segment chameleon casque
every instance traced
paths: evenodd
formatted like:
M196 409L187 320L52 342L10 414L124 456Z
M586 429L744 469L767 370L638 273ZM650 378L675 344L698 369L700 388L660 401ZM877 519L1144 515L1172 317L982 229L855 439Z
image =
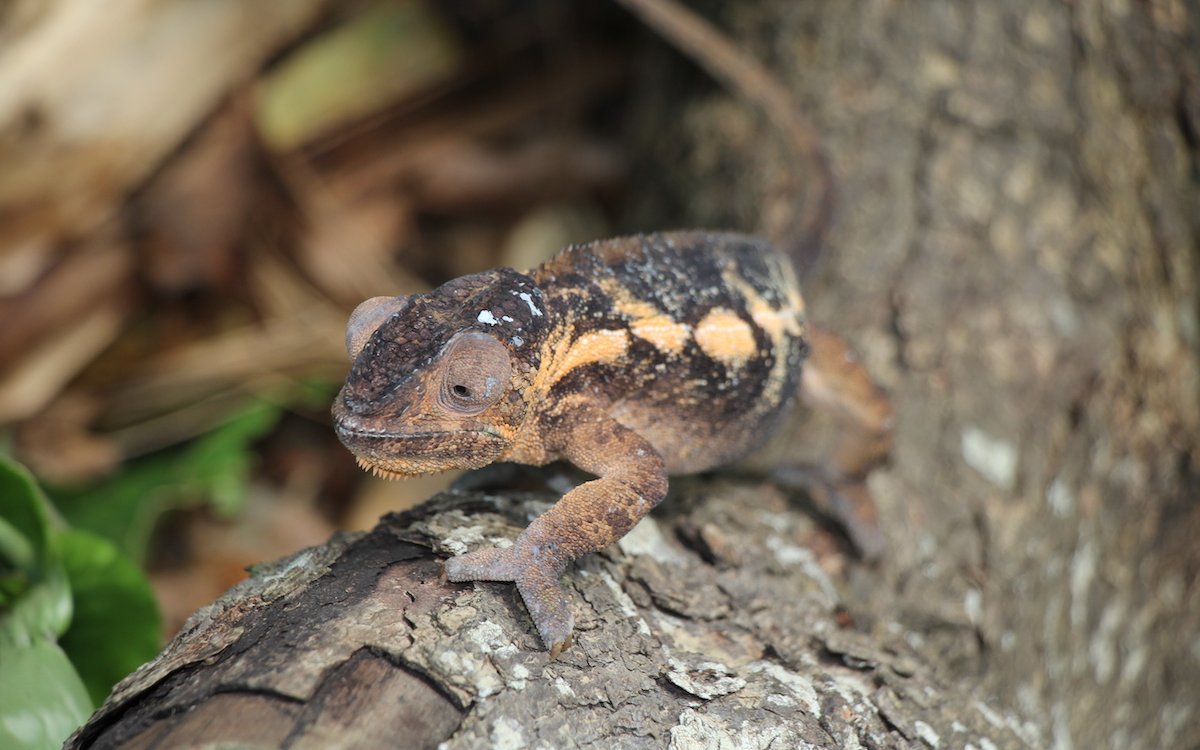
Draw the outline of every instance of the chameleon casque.
M562 458L598 478L575 487L525 529L510 547L479 549L445 561L450 581L515 581L543 642L555 655L570 642L574 618L558 579L570 561L618 540L666 496L669 474L698 472L724 465L754 450L783 422L803 379L807 392L864 425L867 439L836 444L837 478L856 473L884 453L891 412L880 392L835 339L806 323L804 305L792 262L765 241L745 235L686 231L632 236L570 247L528 273L502 268L457 278L426 294L368 299L352 313L345 339L352 366L332 409L337 434L363 467L390 478L483 467L499 460L540 466ZM815 143L764 71L745 61L722 73L763 102L800 152L814 153ZM809 210L807 236L819 241L822 231ZM836 511L855 537L854 511ZM708 37L702 46L712 50L728 42ZM811 343L815 367L802 366ZM819 197L828 199L827 179Z

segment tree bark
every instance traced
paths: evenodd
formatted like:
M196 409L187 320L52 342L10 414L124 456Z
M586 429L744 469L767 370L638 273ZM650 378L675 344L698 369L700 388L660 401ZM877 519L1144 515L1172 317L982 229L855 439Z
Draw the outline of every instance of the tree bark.
M805 287L811 315L853 342L872 373L892 392L897 415L893 464L871 480L891 549L882 569L848 602L852 611L890 618L922 639L921 652L954 675L968 676L1002 704L1018 708L1037 744L1064 748L1196 747L1200 735L1200 339L1198 277L1200 262L1200 11L1195 3L1051 2L959 3L771 2L724 4L720 24L787 78L824 134L840 184L838 219L823 266ZM684 134L649 146L639 220L679 206L690 207L689 224L753 226L791 165L766 124L723 92L700 99L643 102ZM669 82L654 91L687 91Z
M839 544L777 490L755 480L678 481L667 511L648 519L612 549L586 558L564 578L577 617L576 643L555 661L546 654L512 585L462 585L443 582L438 554L513 537L551 497L447 493L404 515L390 516L368 534L348 535L255 571L254 577L194 616L159 658L120 684L103 708L67 743L68 748L151 748L227 742L266 747L647 747L905 747L919 745L1025 747L1027 730L1014 714L974 696L965 683L946 680L909 643L918 635L850 620L831 576L848 565Z

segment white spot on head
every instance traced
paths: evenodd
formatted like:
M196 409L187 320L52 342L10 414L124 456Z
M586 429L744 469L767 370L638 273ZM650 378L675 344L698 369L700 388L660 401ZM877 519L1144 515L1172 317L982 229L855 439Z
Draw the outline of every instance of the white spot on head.
M516 293L518 297L524 301L529 307L532 314L536 317L542 316L542 312L535 306L529 293L525 292L519 292L521 293Z
M478 313L477 320L479 321L492 326L497 325L499 321L493 315L490 310L483 310Z
M691 335L691 328L685 324L679 323L666 314L656 313L638 317L630 323L630 330L636 336L651 343L657 350L670 354L677 354L683 350Z
M706 355L727 365L734 366L740 365L756 353L756 344L751 327L734 312L725 308L716 307L709 311L697 326L694 332L695 341Z

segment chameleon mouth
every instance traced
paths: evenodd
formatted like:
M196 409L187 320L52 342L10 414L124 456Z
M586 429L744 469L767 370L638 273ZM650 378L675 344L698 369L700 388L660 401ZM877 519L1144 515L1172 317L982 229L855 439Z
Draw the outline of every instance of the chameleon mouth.
M339 426L338 436L354 456L359 467L379 478L394 480L432 475L452 470L477 468L492 462L502 452L503 443L499 435L487 430L433 432L403 435L346 430Z
M371 473L376 477L387 480L398 480L416 477L421 475L416 473L407 473L384 468L367 458L361 457L356 457L356 462L360 468Z

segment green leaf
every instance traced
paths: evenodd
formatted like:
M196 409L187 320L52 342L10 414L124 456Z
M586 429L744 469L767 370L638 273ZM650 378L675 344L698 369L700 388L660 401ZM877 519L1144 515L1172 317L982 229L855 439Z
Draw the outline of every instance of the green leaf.
M339 123L356 120L377 110L381 105L399 100L445 81L462 63L461 45L452 27L442 17L435 2L375 3L347 23L329 30L299 48L275 67L260 87L256 117L259 134L272 150L290 150Z
M46 565L40 577L32 581L22 593L7 604L0 614L0 645L28 646L35 641L59 636L66 631L70 623L73 611L71 593L65 573L59 564Z
M0 747L13 750L38 750L61 747L70 734L88 718L93 708L84 685L62 648L51 641L40 638L25 646L0 642Z
M217 511L226 515L233 515L241 509L245 502L247 481L254 456L250 449L252 442L266 434L279 420L282 412L278 406L264 401L255 403L217 429L199 439L189 450L184 466L188 472L188 483L203 491Z
M53 528L54 511L25 470L0 456L0 626L0 747L57 747L90 713L93 702L99 703L117 681L156 654L161 621L152 592L142 573L120 554L113 543L88 532Z
M11 570L28 571L34 569L36 562L34 546L24 534L4 517L0 515L0 571Z
M34 568L35 558L32 544L15 527L0 516L0 612L4 611L11 602L28 588L30 581L30 570Z
M74 599L74 614L69 628L59 642L77 669L94 703L101 704L115 683L157 654L160 640L161 619L151 587L142 573L127 559L123 557L113 543L94 534L70 529L57 537L62 561Z
M58 636L66 630L71 618L72 606L69 588L51 542L51 516L49 506L29 474L21 467L6 457L0 456L0 643L24 646L46 637Z
M320 376L311 376L293 381L284 396L284 400L301 409L328 412L329 407L342 385L342 381L336 381Z
M100 485L70 490L51 489L55 503L72 526L92 531L116 543L125 555L141 564L157 519L163 512L177 506L172 490L175 486L175 464L179 459L177 455L144 458L130 465L110 480Z
M0 455L0 517L5 523L5 528L0 530L0 562L33 573L46 556L49 536L50 518L44 498L30 474L22 467L6 456Z

